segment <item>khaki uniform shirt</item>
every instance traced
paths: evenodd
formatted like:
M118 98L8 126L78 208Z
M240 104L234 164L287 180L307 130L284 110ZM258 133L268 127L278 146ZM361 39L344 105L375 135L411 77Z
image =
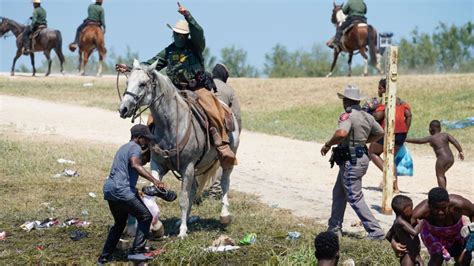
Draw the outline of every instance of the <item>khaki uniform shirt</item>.
M368 138L371 135L383 133L383 129L375 120L373 116L364 111L362 111L360 106L356 105L351 107L352 109L351 113L346 112L342 114L339 118L337 129L342 129L349 132L348 136L341 142L342 146L350 146L365 145Z

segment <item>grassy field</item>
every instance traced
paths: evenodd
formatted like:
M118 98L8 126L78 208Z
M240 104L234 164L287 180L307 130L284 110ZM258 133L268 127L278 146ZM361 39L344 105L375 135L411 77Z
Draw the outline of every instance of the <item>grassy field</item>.
M7 239L0 242L0 264L14 263L19 264L93 264L100 252L112 219L105 201L102 198L102 186L107 175L116 147L109 145L94 144L71 141L52 137L30 136L2 133L0 140L0 148L3 152L0 158L0 231L7 231ZM177 201L170 203L159 201L168 238L160 241L151 241L153 246L165 249L165 253L156 258L155 262L169 265L194 264L198 265L249 264L280 264L287 265L315 263L313 244L314 236L325 228L309 220L296 218L288 211L269 207L260 203L256 197L234 192L230 192L231 210L235 218L233 224L223 229L218 222L220 202L214 200L206 199L198 206L193 207L193 215L199 215L201 219L190 227L189 237L184 240L177 240L178 229L175 224L180 211ZM353 258L357 265L396 265L397 261L390 248L388 242L373 242L352 237L343 237L341 245L341 259ZM56 227L28 232L22 230L19 226L27 220L42 220L48 217L57 217L62 221L68 218L79 217L93 223L89 227L81 230L88 233L88 237L78 241L69 240L69 234L77 228L64 228ZM235 240L241 239L245 233L257 233L257 242L253 245L243 247L237 251L217 254L205 252L203 248L209 246L215 238L225 233ZM59 158L67 158L77 162L71 167L80 173L79 177L68 177L52 178L54 174L62 171L66 167L55 162ZM288 231L300 231L303 237L295 241L285 240ZM175 190L179 184L170 176L165 179ZM97 198L89 197L88 192L97 193ZM117 257L122 259L125 253L117 252ZM89 213L86 217L80 213L85 210Z
M341 101L336 97L336 92L341 91L347 83L359 86L366 95L376 96L377 91L378 77L355 77L347 78L340 78L256 79L232 79L228 82L235 88L241 103L243 113L244 129L285 136L298 139L322 141L327 140L335 128L337 119L342 110ZM398 84L398 95L412 106L413 119L412 126L409 136L418 137L427 135L428 124L432 119L447 120L459 120L474 115L474 74L454 74L452 75L416 75L400 76ZM98 107L116 111L118 104L118 98L115 86L115 78L75 77L68 78L58 77L41 78L23 77L0 77L0 94L20 95L48 100ZM464 129L446 130L459 140L466 150L467 158L471 158L470 154L474 154L474 143L470 137L474 132L474 127ZM83 86L88 83L93 83L92 87ZM125 85L123 81L120 85L123 91ZM424 146L423 151L428 152L429 148Z

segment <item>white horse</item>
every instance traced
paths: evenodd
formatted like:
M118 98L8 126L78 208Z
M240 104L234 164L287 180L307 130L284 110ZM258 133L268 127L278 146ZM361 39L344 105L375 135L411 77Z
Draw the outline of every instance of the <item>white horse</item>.
M186 100L180 95L178 90L172 83L169 78L155 70L157 62L149 66L141 64L135 59L128 81L127 89L124 93L119 109L121 118L133 117L141 106L149 107L154 119L155 127L154 134L157 141L153 149L151 165L153 177L161 179L170 170L175 172L182 177L181 191L179 199L181 210L181 221L179 237L183 238L187 236L187 223L182 221L188 221L194 197L213 182L212 178L216 176L216 172L220 166L215 147L208 147L207 129L203 129ZM230 175L233 168L223 170L221 185L223 193L220 220L222 224L229 224L231 220L229 209L228 193L230 184ZM234 118L235 129L230 135L231 148L235 153L239 144L239 125Z

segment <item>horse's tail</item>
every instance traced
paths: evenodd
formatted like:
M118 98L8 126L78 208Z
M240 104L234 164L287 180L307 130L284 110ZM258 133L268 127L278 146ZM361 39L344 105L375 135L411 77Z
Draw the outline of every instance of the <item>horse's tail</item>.
M56 43L55 50L61 63L61 64L65 62L65 60L64 56L62 52L62 44L63 40L62 39L62 35L60 31L59 30L55 30L56 36L57 38Z
M368 35L367 37L369 49L370 59L370 63L373 67L374 66L377 64L377 54L376 56L377 50L377 33L376 29L373 28L372 25L368 25Z

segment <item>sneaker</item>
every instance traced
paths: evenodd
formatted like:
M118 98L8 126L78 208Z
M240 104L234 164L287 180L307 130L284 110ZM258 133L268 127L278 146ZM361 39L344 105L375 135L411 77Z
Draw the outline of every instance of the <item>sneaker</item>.
M373 240L380 241L385 240L385 236L384 234L374 235L369 234L367 237L368 240Z
M107 263L112 261L112 257L111 256L107 256L101 255L98 259L97 264L99 265L103 265Z
M153 257L145 255L145 253L138 253L134 254L129 254L127 257L128 260L137 261L145 261L153 259Z

